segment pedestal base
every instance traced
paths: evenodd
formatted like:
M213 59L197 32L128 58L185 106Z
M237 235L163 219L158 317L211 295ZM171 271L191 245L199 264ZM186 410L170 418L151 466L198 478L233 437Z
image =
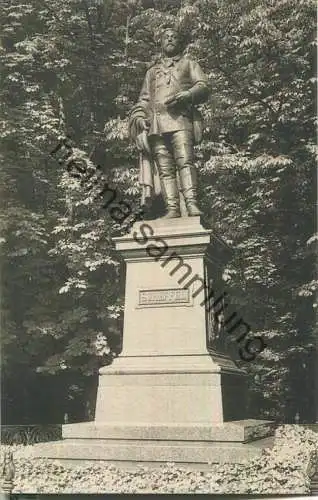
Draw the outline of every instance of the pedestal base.
M244 375L227 356L216 355L214 359L208 354L203 355L177 356L118 357L111 366L101 369L100 375L95 419L96 423L146 424L150 425L158 423L167 424L218 424L226 421L243 419L245 415Z

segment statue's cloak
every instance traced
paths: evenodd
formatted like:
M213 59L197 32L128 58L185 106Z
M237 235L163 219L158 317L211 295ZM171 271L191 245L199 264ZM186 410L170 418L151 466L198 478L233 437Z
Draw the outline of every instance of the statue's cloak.
M147 119L147 108L139 103L132 108L129 116L128 129L130 138L135 142L139 151L139 183L141 187L141 206L148 205L151 201L153 197L162 194L158 168L152 156L146 132L138 133L137 124L138 118Z

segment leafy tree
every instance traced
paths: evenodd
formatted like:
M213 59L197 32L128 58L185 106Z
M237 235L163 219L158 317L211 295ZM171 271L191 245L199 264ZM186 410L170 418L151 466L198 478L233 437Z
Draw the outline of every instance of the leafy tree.
M315 330L312 301L317 285L313 275L314 251L315 152L313 63L314 57L314 3L310 0L141 0L97 0L93 2L74 0L28 0L22 4L16 0L3 0L1 7L1 164L3 203L2 217L3 343L3 382L16 379L15 392L22 377L29 381L25 395L27 401L35 380L48 374L56 387L66 387L65 398L77 392L85 394L88 376L96 373L100 365L110 362L119 351L123 307L124 271L112 242L112 236L126 231L131 218L119 225L103 207L98 194L104 179L116 188L120 196L138 211L138 197L136 153L127 136L127 113L136 99L147 65L158 53L158 31L161 24L177 20L185 33L191 34L188 52L198 59L208 75L211 88L210 101L201 107L205 122L204 142L197 148L197 166L201 174L200 199L207 223L234 248L234 256L224 273L224 286L228 289L233 306L252 327L252 333L264 336L268 346L253 362L244 364L249 373L251 415L291 420L298 411L303 419L309 419L312 390ZM82 178L75 178L71 165L72 159L84 173ZM66 134L70 137L71 147L58 148Z

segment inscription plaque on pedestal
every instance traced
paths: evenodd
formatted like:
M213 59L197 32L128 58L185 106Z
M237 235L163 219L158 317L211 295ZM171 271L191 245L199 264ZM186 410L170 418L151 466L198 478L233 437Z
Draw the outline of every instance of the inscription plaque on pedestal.
M170 289L148 290L139 290L138 307L172 306L185 305L191 305L189 289L183 289L178 288L174 289Z

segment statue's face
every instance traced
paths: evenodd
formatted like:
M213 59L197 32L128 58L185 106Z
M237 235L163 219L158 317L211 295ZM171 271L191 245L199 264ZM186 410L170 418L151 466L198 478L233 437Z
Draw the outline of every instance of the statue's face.
M169 56L173 56L179 53L180 49L179 37L177 32L171 29L172 30L167 30L163 33L162 38L162 49L165 55Z

